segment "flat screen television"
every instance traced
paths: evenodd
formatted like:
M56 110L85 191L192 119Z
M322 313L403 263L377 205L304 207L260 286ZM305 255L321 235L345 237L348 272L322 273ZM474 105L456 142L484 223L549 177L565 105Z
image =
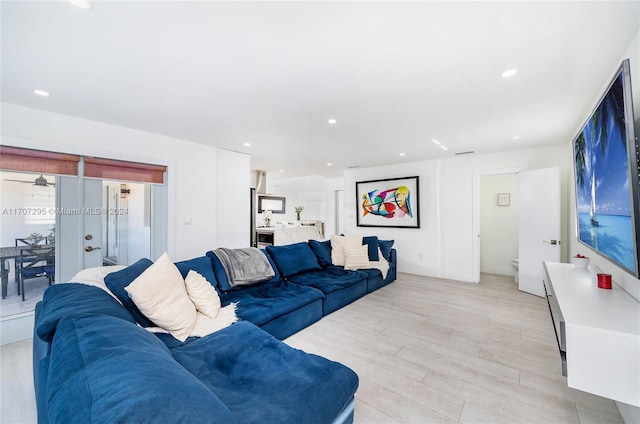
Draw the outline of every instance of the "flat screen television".
M640 203L639 154L635 135L629 59L625 59L596 107L573 142L574 172L576 191L576 217L578 241L594 250L599 254L638 278L640 263L639 251L640 239Z

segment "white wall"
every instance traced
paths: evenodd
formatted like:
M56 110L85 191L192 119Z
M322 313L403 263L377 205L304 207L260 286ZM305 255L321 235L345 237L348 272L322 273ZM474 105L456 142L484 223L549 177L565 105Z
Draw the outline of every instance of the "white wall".
M562 222L567 223L568 204L567 184L571 170L571 160L570 145L566 143L561 145L511 151L494 154L473 155L440 160L425 161L371 168L359 168L345 171L344 185L345 191L345 206L343 212L346 233L367 235L374 234L384 239L394 239L398 254L398 268L402 272L466 281L473 281L472 269L473 263L472 245L473 237L472 225L473 211L472 197L474 172L507 169L537 169L558 165L561 171L563 200L562 209ZM420 175L420 229L356 227L355 182L376 179L404 177ZM563 228L563 237L568 239L569 229Z
M482 272L506 275L514 275L515 271L511 264L512 259L518 259L518 228L519 180L517 174L483 175L480 180L480 268ZM497 193L510 193L510 206L497 206Z
M225 178L237 178L246 182L244 201L237 204L237 214L248 216L249 204L248 185L249 165L248 156L165 136L20 106L1 102L2 111L1 118L2 144L21 147L111 158L164 165L168 167L167 178L168 200L168 253L175 261L202 255L213 246L217 245L218 238L235 240L237 227L220 227L216 225L218 213L228 213L219 206L226 200L216 195L218 175L218 154L224 154L226 158L239 157L236 168L226 170Z
M250 156L223 150L217 150L217 165L216 169L218 175L216 189L205 187L199 189L204 195L214 195L218 209L215 215L215 224L217 240L215 245L209 246L208 250L220 247L235 248L250 247Z

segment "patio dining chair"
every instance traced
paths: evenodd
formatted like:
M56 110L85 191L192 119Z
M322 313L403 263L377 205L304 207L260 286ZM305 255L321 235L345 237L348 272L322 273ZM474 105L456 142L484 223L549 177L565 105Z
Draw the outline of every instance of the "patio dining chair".
M25 301L25 291L24 284L26 279L31 279L41 277L47 277L49 286L52 284L55 273L55 246L49 246L45 247L41 246L35 246L21 249L20 254L19 268L15 272L19 275L20 283L20 291L22 295L22 300Z
M26 237L22 238L15 238L15 247L33 247L40 244L44 244L46 240L45 238L39 239L35 239L31 237ZM19 295L21 294L20 279L20 275L16 272L14 277L17 284L17 294ZM17 270L20 268L20 257L16 257L14 260L14 269Z

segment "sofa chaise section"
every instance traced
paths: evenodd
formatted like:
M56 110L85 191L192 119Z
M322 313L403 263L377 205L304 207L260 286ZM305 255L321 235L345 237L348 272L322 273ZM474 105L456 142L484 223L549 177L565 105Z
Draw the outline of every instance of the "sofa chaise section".
M291 348L248 322L240 322L223 330L184 346L172 349L172 353L176 360L207 386L229 409L236 420L242 423L330 423L351 403L358 384L358 377L352 370L338 363Z

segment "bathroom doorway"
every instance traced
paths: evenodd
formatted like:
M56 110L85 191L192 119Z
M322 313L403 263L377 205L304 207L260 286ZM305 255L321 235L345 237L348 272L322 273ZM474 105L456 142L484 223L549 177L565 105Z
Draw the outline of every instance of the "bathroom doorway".
M480 273L486 273L513 276L515 281L518 254L519 234L519 178L517 173L506 174L484 175L480 179Z
M511 266L511 261L518 258L518 208L519 192L518 175L521 170L517 168L506 169L473 171L473 206L472 281L479 284L481 272L496 273L515 276L515 269ZM509 222L515 221L515 232L511 224L503 229L499 217L508 218Z
M541 262L545 261L560 262L561 211L560 170L556 167L542 169L525 170L477 171L473 173L473 246L472 282L479 282L481 270L481 242L485 236L481 237L481 224L482 220L481 205L481 181L484 176L495 175L517 174L518 185L511 188L507 185L498 187L494 186L487 196L495 198L496 208L515 208L518 204L520 209L514 213L512 219L517 216L518 226L517 235L512 231L510 236L518 243L517 253L509 253L501 257L503 264L518 257L518 286L520 290L543 297ZM489 243L489 249L502 249L501 243ZM501 228L507 224L500 223ZM509 269L507 265L501 265L505 268Z

